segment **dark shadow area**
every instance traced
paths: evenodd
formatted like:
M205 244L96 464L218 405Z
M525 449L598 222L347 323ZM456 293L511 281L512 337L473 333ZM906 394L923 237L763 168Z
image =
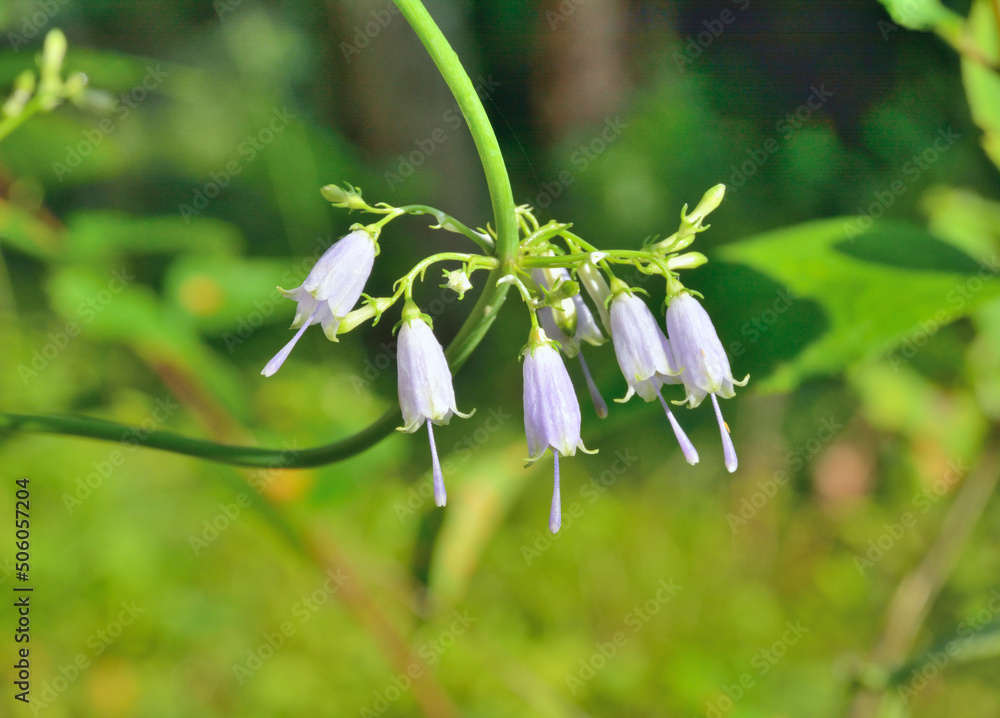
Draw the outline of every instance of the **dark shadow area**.
M820 305L811 299L797 297L781 284L763 274L743 265L713 261L700 270L696 286L705 296L704 304L710 315L729 357L735 378L740 379L748 373L758 382L768 376L779 366L792 359L829 328L829 321Z
M933 237L916 227L897 224L881 226L877 224L872 230L855 238L834 245L835 250L852 257L870 262L908 269L943 272L951 272L970 275L978 273L980 266L973 258L955 247Z

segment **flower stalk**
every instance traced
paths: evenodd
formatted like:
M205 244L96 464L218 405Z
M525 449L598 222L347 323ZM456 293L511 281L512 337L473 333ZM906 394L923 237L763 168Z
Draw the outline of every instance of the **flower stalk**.
M382 201L371 205L355 186L329 184L320 191L334 207L376 216L368 226L359 224L323 254L300 287L281 291L297 305L291 328L298 331L261 371L267 377L278 371L309 326L319 324L330 341L369 322L375 324L402 299L397 386L399 404L366 430L343 441L295 452L220 445L157 431L146 434L143 445L238 465L295 468L332 463L361 452L389 434L402 415L404 433L427 427L436 502L441 507L448 501L433 429L458 415L452 378L491 327L512 284L521 294L531 327L528 344L522 353L524 422L530 462L537 461L551 448L554 458L550 531L557 532L561 526L560 459L584 450L580 404L560 353L578 358L598 416L609 413L582 354L582 344L601 345L609 336L627 388L625 400L637 393L645 402L660 401L686 461L697 464L699 456L662 395L674 385L684 385L685 399L673 402L695 408L710 395L720 429L725 466L730 472L737 468L736 451L717 398L730 398L748 380L736 381L713 324L693 293L682 284L680 274L708 262L703 254L688 249L725 196L723 184L709 189L690 213L683 207L678 231L661 241L647 240L640 249L603 250L557 219L541 223L530 206L516 207L497 139L477 92L452 48L419 0L395 1L426 49L458 101L479 153L493 209L492 225L475 229L443 211L422 203L396 207ZM383 241L390 241L397 218L428 215L436 221L432 228L458 234L472 242L479 252L444 252L425 257L394 283L388 297L363 294ZM432 265L448 262L459 266L444 271L445 286L461 299L473 288L478 270L490 272L466 321L445 351L413 299L415 287ZM0 120L0 140L29 115L82 93L82 83L59 78L65 48L55 35L43 54L41 78L21 76ZM72 417L9 416L0 414L0 429L50 432L120 441L126 426ZM668 303L664 330L643 299L614 273L623 266L665 281Z

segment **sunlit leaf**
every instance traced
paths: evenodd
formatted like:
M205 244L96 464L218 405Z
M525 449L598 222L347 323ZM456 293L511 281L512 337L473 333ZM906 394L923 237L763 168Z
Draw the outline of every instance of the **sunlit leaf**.
M968 314L974 307L1000 293L1000 285L995 278L997 268L991 257L973 258L931 236L917 226L880 220L866 231L858 230L858 218L842 218L814 222L762 235L724 248L718 255L726 261L743 263L783 284L795 295L819 304L829 324L822 334L782 366L759 388L790 391L806 378L838 372L854 361L889 351L908 336L918 333L933 334L943 325Z
M965 56L962 61L962 73L972 115L975 122L983 131L982 145L990 159L1000 169L1000 76L996 68L1000 63L1000 48L998 44L997 18L990 0L977 0L969 17L969 25L978 49L995 64L994 68L987 68L981 61Z

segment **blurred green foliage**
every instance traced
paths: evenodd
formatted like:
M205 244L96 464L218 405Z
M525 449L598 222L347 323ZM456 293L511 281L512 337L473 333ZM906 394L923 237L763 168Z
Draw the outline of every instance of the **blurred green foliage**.
M999 467L996 422L1000 416L1000 305L996 277L1000 239L1000 90L995 3L863 2L823 5L728 2L440 2L429 5L475 79L483 79L516 194L601 245L636 248L647 235L672 233L681 207L720 181L730 190L695 247L713 260L690 274L747 389L725 407L742 464L735 476L724 473L714 420L707 408L678 414L703 456L697 468L686 466L658 409L631 401L600 422L584 405L584 440L601 454L564 461L564 529L554 538L545 529L550 467L525 468L517 358L528 324L513 300L456 381L460 407L478 412L438 432L451 500L444 511L432 507L427 445L411 436L392 436L367 453L321 469L244 471L160 453L68 438L2 434L3 481L30 477L34 545L33 696L50 716L478 715L995 716L1000 710L996 673L1000 511L988 488ZM303 448L355 433L395 403L392 318L331 343L309 332L282 373L265 382L258 370L287 338L293 307L273 289L298 285L317 256L358 218L330 210L318 187L349 180L372 201L432 203L474 227L490 221L484 183L466 130L450 120L454 102L405 23L386 3L9 1L0 6L0 89L34 65L45 31L59 26L70 39L66 65L107 96L105 109L67 105L33 118L0 144L0 390L4 411L83 414L232 443ZM419 258L463 242L406 218L387 231L370 287L382 293ZM914 571L957 533L948 516L971 529L922 615L899 627L893 595L908 596ZM417 295L446 342L476 296L455 303L430 280ZM608 349L587 352L604 396L622 396L625 384ZM941 667L934 655L971 636ZM979 502L954 499L968 487L984 491ZM11 516L14 491L2 491L0 505ZM0 586L14 582L9 561L0 569ZM648 283L654 307L664 289Z

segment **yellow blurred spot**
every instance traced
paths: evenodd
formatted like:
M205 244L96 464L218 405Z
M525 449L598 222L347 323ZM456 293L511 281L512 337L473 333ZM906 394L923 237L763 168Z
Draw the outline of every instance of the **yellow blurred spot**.
M261 477L267 482L263 492L267 498L279 503L291 501L300 497L314 484L314 472L310 470L279 470L269 471L266 477Z
M731 433L731 431L729 427L727 422L723 421L723 425L724 425L727 432L727 433Z
M132 664L118 658L109 658L96 663L87 675L87 695L91 708L90 715L112 718L122 718L136 714L139 691L138 681L135 669Z
M180 304L193 315L205 317L214 315L221 310L224 300L224 294L216 281L211 277L204 275L193 275L182 283L179 293Z

